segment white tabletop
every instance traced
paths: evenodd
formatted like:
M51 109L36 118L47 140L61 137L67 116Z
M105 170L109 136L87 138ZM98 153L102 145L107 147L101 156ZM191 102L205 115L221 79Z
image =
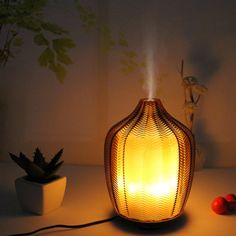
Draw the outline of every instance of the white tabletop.
M103 166L90 166L64 165L59 174L68 176L68 182L63 205L55 211L43 216L34 215L30 213L23 212L19 206L15 192L14 180L25 173L13 163L0 163L0 235L10 235L8 234L27 232L42 227L55 224L81 224L110 217L113 213L105 183ZM217 236L231 236L236 235L236 213L224 216L218 215L211 211L210 206L212 200L219 195L223 196L231 192L236 193L236 169L205 169L195 173L192 190L183 216L176 222L168 225L160 229L141 229L133 225L117 220L94 226L88 228L68 230L62 229L52 229L37 235L57 235L61 236L68 235L98 236L127 235L156 235Z

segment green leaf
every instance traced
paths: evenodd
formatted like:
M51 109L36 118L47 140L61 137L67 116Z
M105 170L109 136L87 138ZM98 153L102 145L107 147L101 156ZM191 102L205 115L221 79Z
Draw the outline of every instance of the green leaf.
M34 160L33 162L41 168L44 169L47 165L47 164L44 157L39 148L36 148L35 152L34 153L33 160Z
M54 50L58 53L62 52L60 53L62 53L66 52L66 48L59 42L61 41L58 41L57 39L52 41L52 46Z
M54 63L55 57L54 53L48 46L41 54L38 59L39 64L42 66L48 66L53 63Z
M42 66L47 66L48 65L48 61L47 56L45 52L44 50L43 54L42 52L38 59L39 64Z
M22 157L22 155L19 157L18 157L15 155L11 153L9 153L10 156L13 161L16 162L19 166L25 170L27 169L30 162L31 161L24 156L24 154Z
M189 86L194 84L198 84L198 81L196 77L192 76L187 76L183 78L182 83L183 81L183 86Z
M67 54L63 52L59 52L57 55L57 57L58 61L59 61L64 64L67 65L72 64L72 60L70 58Z
M45 178L49 178L53 176L54 174L55 176L55 174L62 165L64 162L65 161L62 161L60 162L54 166L50 167L52 168L48 170L45 174Z
M39 20L35 18L34 18L31 16L27 16L22 18L22 15L17 22L17 26L36 32L39 32L41 29L41 25Z
M47 170L49 170L53 168L54 168L54 167L57 163L61 157L61 156L63 153L63 149L62 149L60 150L59 151L59 152L55 154L56 155L52 158L47 167Z
M26 169L27 174L33 179L35 178L36 179L42 178L43 177L45 173L42 169L43 168L41 168L34 163L32 162L31 161Z
M25 170L25 171L30 177L37 178L41 177L44 173L44 171L39 167L27 158L24 154L20 152L20 153L19 157L18 157L11 153L9 153L12 160L16 162L19 166Z
M75 0L77 9L79 13L79 17L82 24L82 27L87 31L91 30L92 28L96 26L97 22L97 18L95 13L94 13L93 9L87 6L82 5L79 0Z
M114 48L114 47L116 44L116 43L112 36L111 30L108 25L104 25L100 27L98 28L100 29L98 29L101 34L103 47L103 50L107 52Z
M206 93L207 92L207 88L204 86L199 84L195 84L191 86L192 90L196 93L201 95Z
M20 158L25 160L29 160L30 161L21 151L19 157Z
M33 13L37 12L41 12L46 5L48 1L46 0L36 0L38 1L32 0L26 0L19 2L21 3L19 7L21 7L21 9L26 11L27 12Z
M41 46L44 45L48 46L49 44L48 40L46 39L42 33L38 34L34 36L34 41L37 45Z
M65 30L59 26L55 24L48 22L43 22L41 25L43 29L52 33L59 35L68 34L68 31Z
M189 114L195 113L193 112L196 110L197 106L195 103L191 102L186 102L184 108L185 108L185 112Z
M139 61L136 52L132 50L124 50L122 53L121 60L120 60L122 67L122 69L125 74L129 74L129 73L133 72L138 69L143 68L146 66L145 61Z
M59 81L59 82L63 83L65 78L66 72L65 68L59 63L56 64L52 63L49 65L49 69L53 71L56 75L56 76Z
M53 45L53 49L54 47L55 51L61 52L59 51L65 51L65 48L74 48L76 46L73 40L69 38L56 38L58 39L55 39L52 41Z

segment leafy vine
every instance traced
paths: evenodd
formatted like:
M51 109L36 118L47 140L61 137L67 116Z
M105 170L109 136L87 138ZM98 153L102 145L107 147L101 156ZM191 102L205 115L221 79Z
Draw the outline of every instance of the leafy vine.
M207 88L204 85L200 84L197 78L193 76L185 76L184 73L184 60L182 60L181 63L180 75L182 80L182 84L184 89L184 104L185 116L185 120L186 124L191 131L193 130L193 125L195 113L199 101L201 96L207 92Z
M53 71L59 81L63 83L66 73L66 66L73 63L68 54L68 49L75 47L75 44L69 36L69 32L56 24L45 20L43 16L43 11L47 3L47 0L0 0L0 11L1 15L0 22L0 67L4 67L10 59L15 57L19 48L20 48L23 43L23 39L20 30L23 29L27 30L33 33L33 42L37 45L43 48L43 50L39 56L38 59L39 64Z

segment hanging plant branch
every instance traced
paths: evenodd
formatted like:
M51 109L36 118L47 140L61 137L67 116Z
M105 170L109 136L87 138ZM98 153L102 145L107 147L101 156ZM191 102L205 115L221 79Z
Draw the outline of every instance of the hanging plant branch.
M72 61L68 54L68 51L76 46L72 39L69 37L69 32L58 25L47 21L44 19L43 12L49 0L0 0L0 12L1 16L0 21L0 67L4 67L10 59L15 57L23 43L23 38L21 34L21 29L29 31L32 33L33 42L42 49L38 58L39 65L47 68L54 73L59 82L63 82L66 75L66 69L68 65L72 64ZM116 39L108 23L98 21L98 17L93 9L85 4L81 4L80 0L74 0L77 9L79 14L79 18L82 28L87 32L94 31L94 30L100 33L102 41L102 47L105 52L109 52L115 48L118 48L120 52L120 60L122 71L126 74L145 68L144 56L141 58L135 50L132 50L124 33L120 32Z
M43 16L43 11L47 4L48 0L10 0L0 1L0 12L1 16L0 23L0 67L4 67L10 58L16 55L15 49L20 47L23 43L23 39L20 35L20 29L24 29L33 33L33 42L38 46L44 48L38 58L39 65L46 67L54 73L56 77L60 82L64 81L66 74L66 66L73 63L68 54L68 50L76 46L75 44L69 36L69 32L58 25L51 22L46 21ZM55 48L54 43L55 40L60 41ZM5 42L3 42L4 34L7 35Z
M184 60L182 60L181 63L180 75L182 80L182 84L184 89L184 100L185 120L186 124L191 131L192 131L195 114L196 109L201 96L207 92L207 88L203 85L199 83L197 78L193 76L184 76Z

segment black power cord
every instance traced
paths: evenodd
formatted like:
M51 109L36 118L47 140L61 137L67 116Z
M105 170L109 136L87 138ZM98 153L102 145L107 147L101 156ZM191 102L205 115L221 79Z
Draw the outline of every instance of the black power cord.
M78 229L87 227L91 226L108 222L113 220L118 217L117 216L113 216L113 217L101 220L91 222L83 224L77 225L68 225L60 224L48 226L40 228L30 232L15 234L9 235L12 236L21 236L32 235L38 232L50 229L57 228L63 228L74 229Z

